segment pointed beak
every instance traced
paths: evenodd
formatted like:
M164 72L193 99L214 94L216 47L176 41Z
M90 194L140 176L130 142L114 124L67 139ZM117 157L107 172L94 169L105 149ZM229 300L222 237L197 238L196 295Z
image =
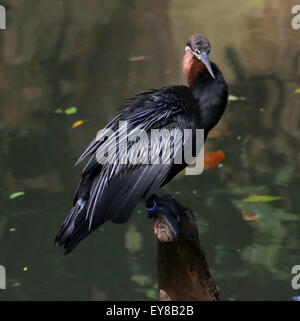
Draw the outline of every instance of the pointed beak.
M204 63L211 76L215 79L215 78L212 68L209 58L209 55L205 53L202 53L198 55L199 54L194 53L197 58Z

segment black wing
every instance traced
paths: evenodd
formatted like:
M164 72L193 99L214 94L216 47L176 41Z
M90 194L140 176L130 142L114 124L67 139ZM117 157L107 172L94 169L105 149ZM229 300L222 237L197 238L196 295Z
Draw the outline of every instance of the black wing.
M58 234L57 241L59 245L64 244L67 251L72 250L80 241L104 222L110 220L115 223L122 223L127 221L136 205L142 198L146 199L153 195L164 182L169 175L174 165L172 161L168 164L143 164L149 162L148 155L149 145L137 141L130 144L128 148L128 154L138 148L141 161L137 164L127 163L101 164L101 157L111 148L119 149L120 140L116 141L112 136L103 140L108 129L114 129L119 136L124 128L116 126L119 121L126 121L128 135L125 138L130 138L139 129L143 129L149 136L151 128L166 128L170 129L179 128L175 118L180 114L183 118L185 112L192 108L195 102L189 88L182 86L176 86L154 91L138 96L123 107L122 113L111 122L106 128L88 147L79 159L77 163L85 159L88 155L92 155L83 172L82 177L74 202L74 206ZM172 139L173 149L170 149L170 159L181 150L182 142L182 137L178 129ZM155 146L151 145L158 153L166 148L164 139L155 142Z

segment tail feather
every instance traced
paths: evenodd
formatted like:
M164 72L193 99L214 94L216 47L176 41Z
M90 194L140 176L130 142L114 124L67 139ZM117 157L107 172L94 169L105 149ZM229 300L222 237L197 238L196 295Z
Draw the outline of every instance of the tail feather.
M59 246L63 246L67 251L68 244L72 241L76 235L78 239L78 233L81 229L81 226L84 226L86 221L86 201L79 199L76 203L74 207L71 209L69 214L66 218L61 227L55 239L55 243ZM84 238L83 236L79 241Z
M67 254L71 252L78 244L78 243L86 237L91 231L90 232L88 221L84 220L82 220L74 231L66 241L64 244L65 254Z
M107 185L103 185L103 172L98 176L93 178L90 185L88 199L79 198L76 202L62 226L56 238L57 245L64 247L66 254L73 250L79 242L105 222L109 220L118 224L126 222L129 218L138 202L142 199L155 192L159 187L169 171L169 164L162 166L142 166L131 172L127 172L109 182ZM77 195L81 195L82 190L80 189ZM92 211L88 212L91 207Z

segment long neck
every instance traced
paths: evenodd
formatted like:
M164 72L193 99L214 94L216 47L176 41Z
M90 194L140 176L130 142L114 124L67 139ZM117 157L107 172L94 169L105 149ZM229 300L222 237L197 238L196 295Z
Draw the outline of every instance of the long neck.
M201 61L194 57L193 53L189 50L186 50L184 54L182 66L183 70L183 73L184 77L187 82L188 86L192 89L197 86L197 85L203 81L204 81L210 77L206 67Z
M202 62L195 58L193 54L188 50L184 53L183 64L183 73L188 85L190 88L195 99L198 103L199 107L200 122L201 122L200 126L205 129L207 134L210 129L216 125L224 111L227 102L228 92L227 85L222 74L218 68L213 62L211 65L216 79L213 79L209 73L206 67Z

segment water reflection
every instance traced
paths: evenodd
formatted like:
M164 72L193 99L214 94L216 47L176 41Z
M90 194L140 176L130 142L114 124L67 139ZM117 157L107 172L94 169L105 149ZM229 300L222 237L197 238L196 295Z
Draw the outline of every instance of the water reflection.
M165 191L175 195L179 201L190 206L199 218L199 226L213 276L221 291L222 299L281 299L288 300L297 295L290 287L290 270L292 265L299 264L299 161L299 95L294 94L295 88L300 87L299 50L299 35L290 26L290 4L282 1L246 1L238 4L234 1L148 1L86 1L83 9L80 1L9 1L8 29L0 34L1 53L0 82L1 117L0 124L1 205L0 224L0 264L6 266L9 280L8 291L0 293L1 299L14 299L135 300L156 298L154 261L155 245L150 226L142 207L137 208L135 214L126 225L106 225L83 242L73 254L64 258L61 251L53 246L53 239L62 220L70 206L79 171L71 166L87 143L103 125L117 113L117 108L122 100L144 90L182 82L180 75L180 62L185 40L191 33L204 32L212 41L214 59L224 71L233 95L245 97L245 101L232 101L218 129L231 131L231 135L208 140L207 150L221 149L227 154L223 167L210 169L200 177L180 177L166 187ZM256 195L282 195L282 200L266 203L246 203L241 201L245 196ZM53 113L55 109L76 106L79 112L70 116ZM244 221L241 214L246 211L258 216L258 222ZM9 194L23 190L27 195L13 200L9 200ZM89 119L88 123L73 129L72 124L79 119Z

